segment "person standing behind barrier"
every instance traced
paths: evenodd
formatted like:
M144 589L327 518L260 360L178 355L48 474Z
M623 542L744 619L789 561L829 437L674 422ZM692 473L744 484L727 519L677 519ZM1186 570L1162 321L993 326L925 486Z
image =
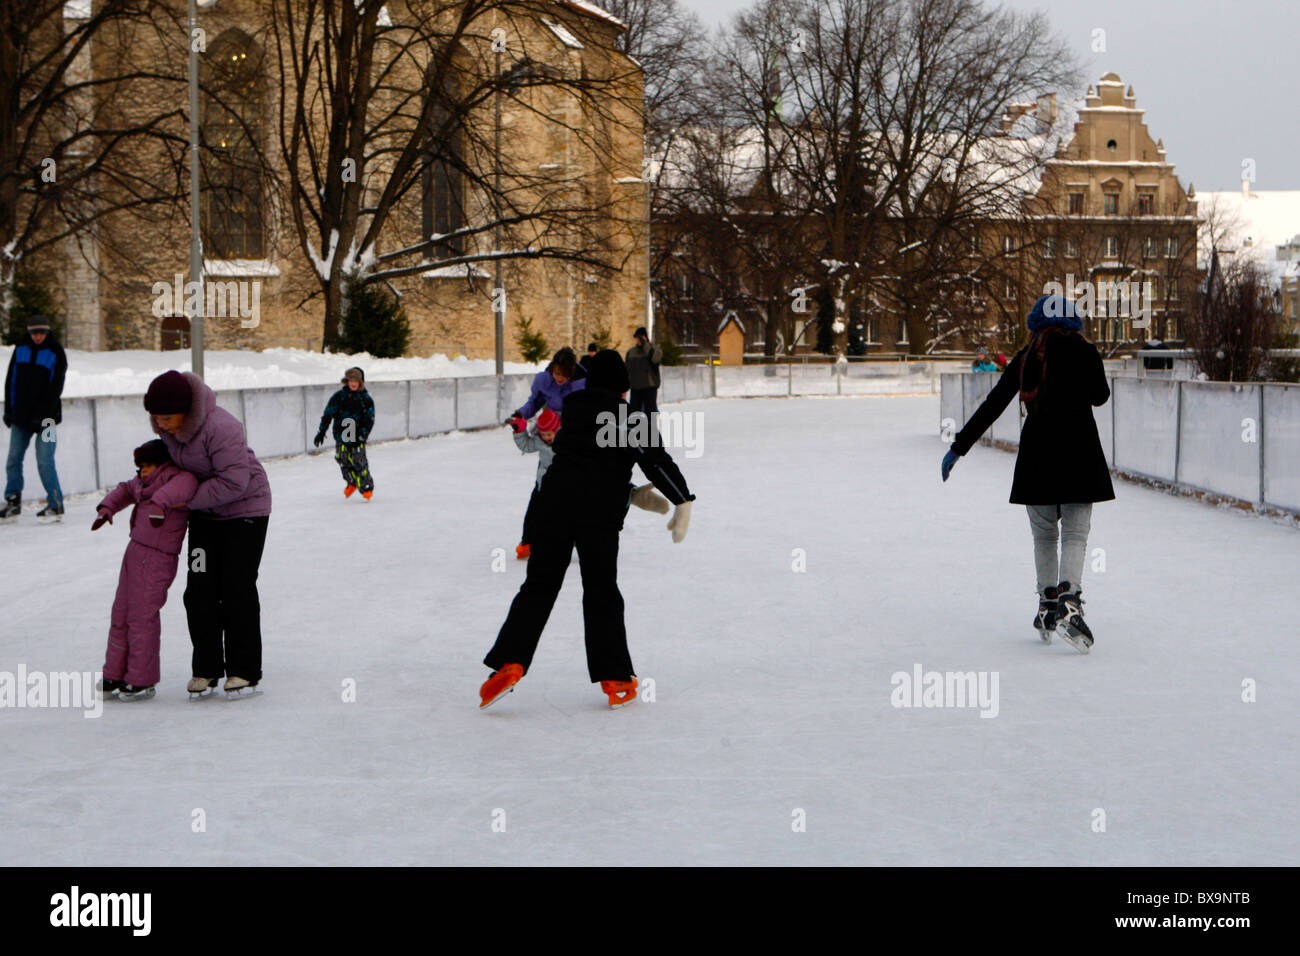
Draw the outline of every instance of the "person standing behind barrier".
M153 379L143 401L155 432L162 438L176 467L192 472L200 483L189 506L188 573L184 601L193 649L190 694L195 697L209 695L224 673L227 697L252 695L262 676L262 649L257 581L272 505L271 492L265 469L247 444L242 423L217 405L215 392L194 374L168 371Z
M366 452L366 442L375 422L374 402L365 387L363 371L357 366L346 370L342 383L343 387L330 397L321 419L319 430L314 439L314 445L319 448L331 423L336 446L335 458L346 484L344 491L345 497L349 497L359 488L364 499L372 498L374 485Z
M10 441L6 467L5 503L0 512L0 519L15 519L21 512L21 500L24 484L23 467L26 451L33 438L37 438L35 455L40 478L46 493L46 505L36 516L43 522L59 521L64 513L63 497L55 465L56 428L61 422L61 398L67 367L67 359L45 316L33 315L27 321L27 336L12 352L5 380L3 424L10 429Z
M585 355L579 359L579 364L585 371L589 372L590 368L590 363L599 350L597 343L592 342L587 345L587 351Z
M630 382L629 413L640 411L650 414L657 412L657 391L661 383L660 371L663 355L659 347L651 345L645 327L639 327L633 335L637 344L626 353L625 361Z
M1034 543L1034 556L1040 602L1034 625L1041 639L1049 644L1053 631L1082 653L1089 653L1094 637L1083 617L1080 585L1086 554L1093 503L1115 499L1114 492L1092 409L1109 401L1110 390L1100 353L1081 335L1082 323L1072 302L1058 296L1042 296L1028 315L1029 343L1016 354L988 396L957 435L942 463L941 474L945 483L954 465L1019 395L1028 412L1021 433L1010 498L1011 503L1026 505Z

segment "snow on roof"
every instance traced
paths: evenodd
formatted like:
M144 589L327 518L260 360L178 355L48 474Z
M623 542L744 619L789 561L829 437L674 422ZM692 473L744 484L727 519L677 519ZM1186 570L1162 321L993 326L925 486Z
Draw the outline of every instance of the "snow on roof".
M1291 243L1300 233L1300 190L1268 190L1250 193L1245 198L1240 190L1198 193L1198 210L1202 218L1212 221L1225 233L1218 243L1220 252L1243 253L1256 260L1273 275L1280 276L1287 272L1289 263L1278 258L1278 249Z
M63 6L63 17L66 19L90 19L92 15L92 0L67 0Z
M746 331L743 323L735 311L729 311L721 321L715 334L720 334L730 322L734 322L739 328L742 333Z
M587 0L556 0L556 2L597 18L602 19L625 30L628 26L621 20L601 7Z
M540 17L540 21L560 40L562 44L571 49L580 50L585 49L584 44L566 27L562 24L545 17Z

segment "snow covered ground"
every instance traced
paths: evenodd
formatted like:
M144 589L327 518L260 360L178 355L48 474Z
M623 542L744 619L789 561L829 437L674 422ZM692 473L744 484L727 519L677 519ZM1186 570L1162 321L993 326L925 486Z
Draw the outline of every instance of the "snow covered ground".
M340 355L285 348L261 350L213 350L205 352L204 376L209 385L218 390L326 384L336 383L349 366L361 366L369 381L395 381L491 375L495 373L494 361L439 355L380 360L366 354ZM145 394L151 379L168 370L190 371L191 363L189 349L181 351L128 350L95 352L68 350L68 367L63 398ZM535 372L544 366L506 362L506 373ZM0 368L7 368L13 347L0 345Z
M1088 571L1083 590L1098 646L1090 657L1032 637L1033 585L1028 520L1006 501L1014 456L978 447L940 484L937 397L700 401L673 407L704 416L702 456L679 459L698 499L688 539L674 546L660 516L634 511L622 539L621 574L633 660L657 699L612 712L585 676L577 567L572 568L529 676L490 711L476 709L482 663L524 571L512 555L536 460L517 452L504 429L374 446L375 500L344 500L333 461L321 454L269 463L276 505L261 576L267 693L253 700L188 702L189 652L179 581L164 612L163 682L154 701L108 705L97 720L72 709L0 709L0 864L239 864L1174 864L1295 865L1300 859L1297 810L1300 659L1294 651L1294 571L1300 533L1292 527L1119 483L1119 501L1097 506L1091 548L1104 550L1104 572ZM90 534L93 498L79 497L62 525L0 527L0 672L98 668L126 530L121 523ZM893 677L917 669L998 675L996 709L893 707ZM1242 702L1245 680L1256 682L1257 703ZM494 548L510 554L503 571L493 571Z

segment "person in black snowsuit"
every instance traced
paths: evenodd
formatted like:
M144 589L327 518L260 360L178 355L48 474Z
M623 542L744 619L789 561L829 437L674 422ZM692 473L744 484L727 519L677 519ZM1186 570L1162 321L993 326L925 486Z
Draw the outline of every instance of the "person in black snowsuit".
M55 466L56 426L61 423L61 398L67 367L66 355L50 327L49 319L40 315L32 315L27 322L28 335L12 352L5 379L3 424L10 429L10 441L6 465L5 501L0 518L16 518L20 513L23 486L23 463L28 446L36 437L36 458L39 476L46 492L46 505L37 515L42 521L60 520L64 512L63 497Z
M342 381L343 387L334 393L327 403L314 443L317 448L323 443L326 430L332 424L332 433L337 444L335 457L346 484L344 493L348 498L359 488L366 499L372 498L374 485L368 462L365 444L375 422L374 403L365 387L362 369L354 367L347 370Z
M527 672L576 547L582 579L585 644L590 680L601 684L614 707L635 699L636 678L627 645L623 600L616 581L619 536L629 504L629 481L634 463L677 508L668 526L676 543L685 537L694 498L676 464L651 430L629 423L627 405L621 396L630 388L626 366L617 352L605 349L592 358L585 388L566 397L554 449L554 459L543 479L527 574L495 642L483 661L494 672L481 689L482 707L500 698Z
M1080 587L1093 504L1116 497L1091 409L1106 404L1111 393L1100 353L1081 334L1082 322L1071 302L1057 295L1039 298L1028 317L1031 341L1015 355L990 393L956 437L943 461L942 476L945 482L958 458L966 453L1018 395L1028 412L1021 432L1010 501L1027 507L1032 532L1040 607L1034 624L1042 639L1049 642L1053 629L1084 654L1092 645L1092 633L1082 619Z

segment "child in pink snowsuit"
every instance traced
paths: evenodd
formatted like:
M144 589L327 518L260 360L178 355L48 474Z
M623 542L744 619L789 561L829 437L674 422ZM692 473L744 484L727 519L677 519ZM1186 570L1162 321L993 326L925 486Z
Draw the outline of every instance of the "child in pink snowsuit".
M172 463L165 444L157 438L135 449L134 456L139 471L136 478L119 484L97 507L98 516L91 528L96 530L129 504L135 503L130 520L130 538L122 563L116 596L112 609L104 673L104 693L128 699L152 695L152 688L160 681L160 612L178 568L178 558L188 525L188 504L199 487L195 476Z

